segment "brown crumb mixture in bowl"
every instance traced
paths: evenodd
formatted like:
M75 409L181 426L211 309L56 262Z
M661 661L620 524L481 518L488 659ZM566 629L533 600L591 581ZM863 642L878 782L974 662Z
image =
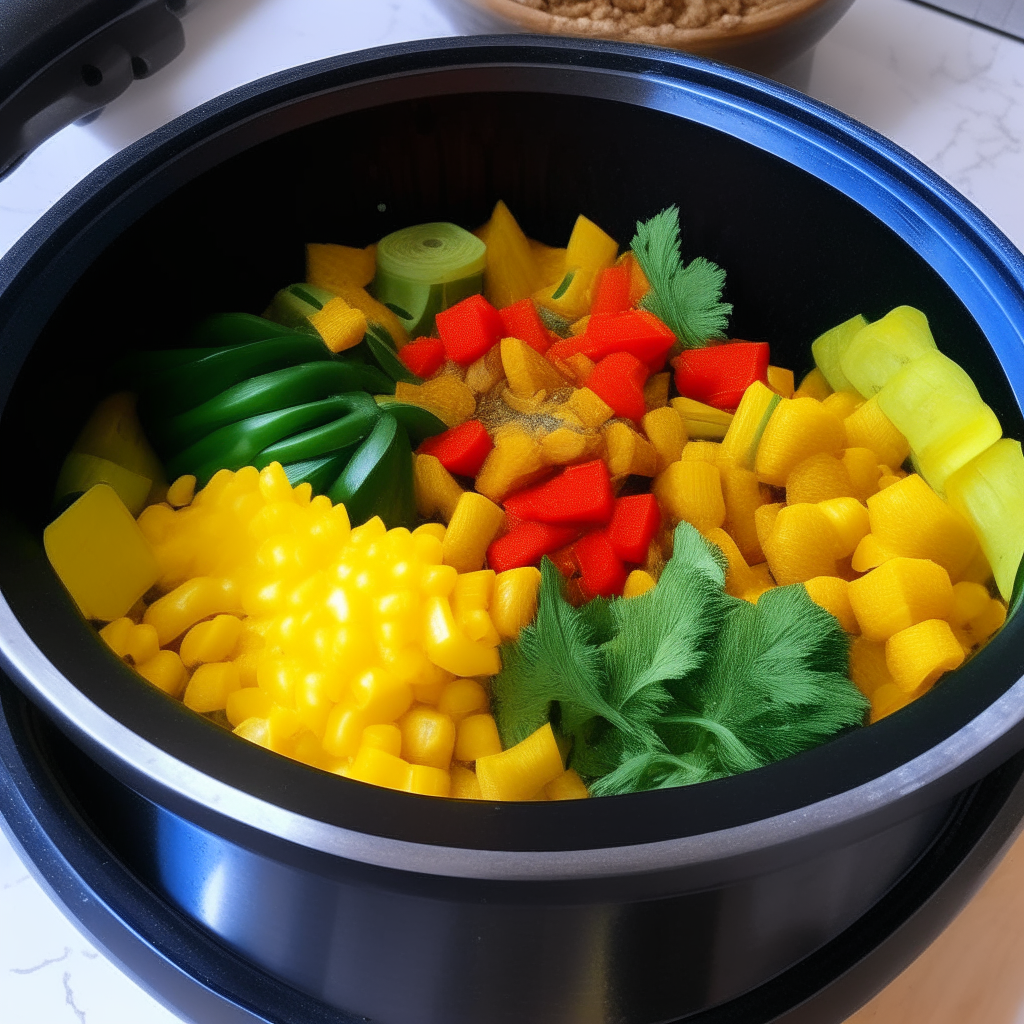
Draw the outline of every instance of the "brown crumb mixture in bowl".
M693 29L711 26L727 29L737 26L746 17L772 8L792 6L794 0L514 0L523 6L550 15L556 20L567 19L578 23L572 26L573 34L627 34L632 38L649 42L660 42L673 35L673 29Z

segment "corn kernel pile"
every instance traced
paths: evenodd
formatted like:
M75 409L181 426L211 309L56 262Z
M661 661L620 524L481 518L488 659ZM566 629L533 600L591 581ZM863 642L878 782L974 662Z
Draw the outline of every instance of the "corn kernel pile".
M154 684L202 714L223 711L237 735L280 753L351 778L425 795L533 799L586 796L575 772L565 772L550 726L504 753L489 708L487 678L501 668L496 646L534 616L539 575L536 569L460 571L449 562L473 562L465 544L448 544L451 529L439 524L388 530L377 516L352 530L344 506L312 495L308 484L292 488L279 465L220 472L193 499L190 479L175 481L165 504L150 505L137 520L159 565L158 597L140 615L113 620L100 632L111 648Z

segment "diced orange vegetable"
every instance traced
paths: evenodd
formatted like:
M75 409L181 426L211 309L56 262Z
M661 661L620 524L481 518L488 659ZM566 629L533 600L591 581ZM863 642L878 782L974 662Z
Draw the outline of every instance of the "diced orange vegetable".
M852 496L854 488L845 464L832 453L819 453L808 458L796 465L790 472L786 480L786 490L787 504L814 503L835 498Z
M495 431L495 447L488 455L476 479L476 489L494 502L500 502L509 494L538 481L549 470L539 443L521 427L514 423Z
M992 598L985 609L978 615L971 619L969 624L973 638L979 643L983 643L997 630L1003 625L1007 616L1007 606L998 599Z
M343 298L335 297L327 302L322 308L308 318L310 323L322 337L326 346L333 352L337 353L353 347L362 341L367 329L367 318L361 310L352 307Z
M146 610L143 621L156 627L161 647L169 643L202 619L219 614L241 614L239 589L232 580L197 575L151 604Z
M658 454L650 442L627 424L621 421L615 421L606 427L603 434L606 453L605 459L610 474L614 477L629 475L655 476L658 465Z
M687 434L681 418L673 408L665 405L647 412L642 420L642 426L647 437L657 454L657 471L661 472L670 464L681 457L683 448L687 441Z
M869 522L867 509L854 498L841 497L819 502L818 506L828 518L836 533L837 541L836 554L839 559L847 558L854 554L863 538L869 533Z
M845 445L845 434L842 421L828 411L818 402L808 398L796 398L788 400L781 400L764 429L755 459L754 469L762 481L778 486L783 486L792 469L807 458L820 453L837 454Z
M855 636L851 642L849 658L850 670L850 677L864 695L870 699L879 688L886 685L893 685L893 680L886 663L884 643L869 640L861 636Z
M897 632L928 619L947 619L953 610L953 592L948 573L936 563L929 560L898 557L889 560L849 585L850 600L864 636L871 640L884 641Z
M821 402L832 393L832 389L820 369L815 366L801 381L793 396L794 398L809 397Z
M500 344L501 359L505 376L512 391L519 396L528 397L543 389L550 392L566 386L567 382L555 368L551 362L524 342L514 338L504 338Z
M926 619L895 633L886 641L886 662L895 684L906 693L917 694L931 687L941 675L960 666L965 658L964 653L948 622L942 619Z
M401 755L403 738L402 731L397 724L390 723L369 725L362 731L361 746L375 747L397 757Z
M489 703L487 693L477 680L466 678L452 679L444 688L438 700L438 709L448 715L458 724L465 716L487 710Z
M966 627L972 619L977 617L987 610L991 599L988 589L977 582L959 582L953 586L953 610L949 618L951 625L958 627Z
M673 526L684 519L702 532L721 526L725 518L725 503L722 491L720 470L715 466L703 461L679 461L671 465L655 478L652 489L660 505L663 515Z
M844 449L842 460L851 480L852 496L863 502L878 490L880 471L875 453L867 448L851 448Z
M875 535L868 533L858 542L852 557L852 568L855 572L864 573L873 569L896 556L896 552L882 544Z
M591 428L598 428L614 415L614 410L590 389L584 387L575 389L565 404L580 420L584 426Z
M803 582L818 576L836 576L837 542L835 530L825 513L816 504L799 504L782 507L776 516L767 544L762 545L773 576L780 586Z
M759 541L755 521L755 511L765 503L756 476L751 470L729 467L721 470L721 482L726 511L725 528L735 541L745 560L751 565L764 561L764 554Z
M814 602L838 619L842 627L847 633L856 634L861 632L851 604L848 591L849 583L845 580L836 577L820 576L806 581L804 585L809 595Z

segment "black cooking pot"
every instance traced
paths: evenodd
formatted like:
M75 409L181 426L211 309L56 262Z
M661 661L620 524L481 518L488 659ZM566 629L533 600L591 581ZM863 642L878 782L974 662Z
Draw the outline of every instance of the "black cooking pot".
M620 240L629 240L635 220L679 203L687 258L703 254L727 268L734 336L771 341L774 363L808 370L810 338L859 311L873 318L904 302L927 310L939 346L969 370L1010 436L1024 436L1024 260L994 227L938 178L882 138L788 89L692 58L630 46L530 39L477 39L416 43L324 61L254 83L191 112L112 159L48 214L0 264L0 442L5 476L0 511L0 652L10 678L71 743L55 740L40 749L92 830L135 878L245 962L319 1002L391 1024L472 1024L728 1020L745 995L817 954L871 912L904 875L941 845L981 791L974 786L1024 745L1024 617L1012 617L992 642L927 696L880 723L761 770L694 787L563 804L492 804L419 798L334 777L241 742L147 686L100 643L51 572L39 543L58 467L84 417L103 393L105 369L125 351L179 344L198 317L224 309L260 310L280 284L301 278L305 240L366 244L408 223L444 219L475 226L504 197L529 235L557 244L582 210Z

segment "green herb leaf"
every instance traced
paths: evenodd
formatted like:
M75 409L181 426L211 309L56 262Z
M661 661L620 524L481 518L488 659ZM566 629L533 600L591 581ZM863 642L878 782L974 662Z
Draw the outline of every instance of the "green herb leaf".
M652 288L640 304L662 320L676 334L677 342L673 354L684 348L705 347L711 339L723 337L732 305L721 301L721 294L725 279L725 271L703 257L697 257L688 264L683 263L680 252L679 207L672 205L646 222L638 222L631 248Z

